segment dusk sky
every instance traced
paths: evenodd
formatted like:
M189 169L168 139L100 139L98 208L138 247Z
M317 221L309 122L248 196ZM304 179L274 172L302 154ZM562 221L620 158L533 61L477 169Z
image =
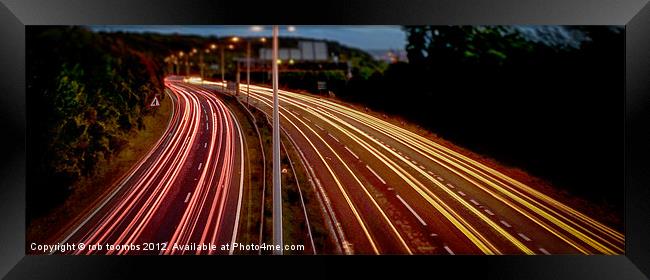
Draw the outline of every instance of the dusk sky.
M281 26L280 32L280 36L296 36L337 41L345 45L366 50L404 49L406 42L406 37L405 32L401 30L400 26L301 26L297 25L292 33L287 30L289 26ZM271 36L271 26L255 26L255 28L250 28L253 26L236 26L180 25L144 25L136 26L114 25L107 25L103 26L89 26L92 30L99 31L151 32L166 34L171 34L175 33L208 36L212 35L221 36ZM259 29L255 31L251 29Z

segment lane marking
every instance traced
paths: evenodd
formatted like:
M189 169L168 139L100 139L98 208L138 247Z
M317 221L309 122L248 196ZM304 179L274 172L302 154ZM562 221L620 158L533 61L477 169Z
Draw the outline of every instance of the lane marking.
M207 142L204 143L204 148L207 148Z
M451 189L455 188L451 183L447 183L446 185L451 188L453 188Z
M367 165L366 164L366 168L372 172L383 184L386 184L386 182L371 168Z
M423 219L411 208L411 206L398 195L396 195L397 197L407 208L420 222L422 224L425 226L427 226L427 225Z
M331 134L328 133L329 136L335 140L335 141L340 142L338 139Z
M316 124L313 124L321 130L324 130L322 127Z
M359 159L359 157L346 146L343 147L357 159Z
M545 254L546 255L551 255L548 251L543 248L539 248L539 251Z
M444 247L447 252L451 255L455 255L453 251L447 246L445 245Z
M421 165L418 167L424 170L425 168L425 167Z
M391 187L388 187L387 190L392 191L395 189Z
M230 112L236 124L236 127L238 131L240 146L240 152L241 156L240 161L240 172L241 176L240 181L240 186L237 205L237 212L234 224L237 225L239 224L240 217L242 204L243 195L244 173L244 145L242 133L239 121L238 121L233 112ZM231 244L235 243L237 236L238 226L235 226L233 229L232 239L231 240ZM231 247L229 253L231 256L235 248Z
M192 192L188 192L188 193L184 201L184 203L187 203L190 197L191 193Z
M198 167L198 170L200 170L202 166L202 162L201 162Z
M496 215L495 214L489 210L488 209L484 209L485 212L492 216Z
M458 191L458 192L461 196L465 196L466 194L463 192L462 191Z
M431 233L430 236L432 237L436 237L439 236L435 233Z
M436 176L436 179L442 182L444 181L444 179L438 176L437 178Z
M433 176L434 176L434 173L431 171L427 171L427 173Z
M415 165L417 165L417 162L413 160L410 161Z
M527 237L527 236L522 233L518 233L519 236L526 241L531 241L531 239Z
M474 203L473 204L478 206L479 205L480 205L478 202L473 199L470 199L470 202Z
M506 222L503 220L499 221L504 225L509 228L511 228L511 225Z

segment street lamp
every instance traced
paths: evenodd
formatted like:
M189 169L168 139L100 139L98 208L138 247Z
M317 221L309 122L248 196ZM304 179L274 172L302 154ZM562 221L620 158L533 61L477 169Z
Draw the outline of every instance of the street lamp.
M205 66L203 53L208 54L210 53L210 49L205 49L204 51L199 53L199 61L200 73L201 79L204 79L204 70Z
M252 57L251 56L251 46L252 42L251 38L246 38L245 40L247 45L246 50L246 60L247 74L246 72L247 78L247 94L246 103L247 107L249 106L250 86L250 70ZM230 40L233 41L241 41L242 39L238 37L234 37ZM263 37L259 39L261 43L265 43L267 39ZM255 29L251 27L251 30L255 31L259 30L260 31L262 30L261 27ZM239 72L238 70L238 74L239 76Z
M189 56L192 54L186 55L185 54L183 51L179 51L179 57L181 58L185 57L186 74L189 76Z
M167 63L167 71L169 75L173 75L175 71L175 66L177 62L176 60L176 56L173 54L172 54L168 56L163 60Z
M272 32L273 37L272 46L272 83L273 91L272 136L273 156L272 163L273 167L272 176L273 185L272 194L272 210L273 230L272 230L274 250L274 254L283 255L282 211L281 176L280 167L280 134L279 111L278 86L279 82L278 60L278 39L279 27L274 24ZM291 32L295 31L295 27L289 26L287 31Z
M180 75L180 65L178 65L182 63L182 61L178 61L178 63L176 65L176 71L177 75ZM181 59L183 59L184 55L184 52L183 51L179 51L178 56Z
M221 43L211 43L205 51L206 54L209 54L217 49L219 49L220 53L220 62L219 67L221 71L221 80L223 84L225 81L225 60L224 56L225 46ZM224 87L225 89L225 84Z
M195 50L197 49L192 49L192 51L188 53L188 56L186 58L186 76L189 77L190 75L190 68L191 64L190 57L194 55L196 53Z
M224 53L225 49L223 45L220 48L220 68L221 72L222 82L223 83L225 83L225 67ZM224 84L224 88L225 88L225 84Z
M219 48L220 52L220 64L219 66L221 70L221 80L223 84L225 82L225 49L226 47L231 50L235 49L234 48L234 45L230 44L226 45L222 43L216 44L214 43L210 45L210 49L214 50L218 48ZM236 41L240 40L236 37L232 38L231 37L231 42L234 38L238 39ZM225 84L224 87L225 89Z
M213 43L208 47L212 50L216 50L218 48L220 52L220 62L219 66L221 74L221 82L224 83L225 81L225 60L224 55L225 47L226 46L221 43L217 44Z
M240 90L239 86L240 82L240 65L239 61L236 61L236 87L235 94L238 98ZM236 43L240 41L240 38L235 36L230 39L231 42ZM232 44L228 44L228 48L231 50L232 50L236 47ZM249 40L245 40L248 42L249 44ZM250 46L248 43L248 47L250 48ZM248 107L248 102L247 105Z
M279 78L278 75L278 37L279 29L277 25L273 25L273 35L272 67L273 79L273 114L272 118L273 124L273 140L273 171L272 175L273 183L273 189L272 193L273 207L272 217L273 221L273 242L275 247L274 254L283 255L282 217L282 205L281 201L282 197L281 192L280 153L280 137L279 114L278 87Z

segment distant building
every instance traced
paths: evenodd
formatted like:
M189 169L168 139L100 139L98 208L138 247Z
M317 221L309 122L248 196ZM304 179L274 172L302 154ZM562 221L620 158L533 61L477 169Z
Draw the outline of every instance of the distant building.
M330 59L326 42L313 40L300 40L297 48L278 48L278 58L281 60L308 61L326 61ZM259 51L259 58L262 60L272 60L272 48L261 48Z
M380 61L384 61L388 63L404 62L408 62L408 59L407 54L405 50L367 50L368 53L372 55L374 59Z

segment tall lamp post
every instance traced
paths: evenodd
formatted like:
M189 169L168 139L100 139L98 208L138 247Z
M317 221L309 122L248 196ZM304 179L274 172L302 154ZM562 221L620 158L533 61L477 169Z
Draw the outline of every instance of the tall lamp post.
M187 68L187 55L186 57L183 51L180 51L179 54L179 58L183 59L181 58L185 57L185 63L184 63L186 66L186 70ZM177 69L177 72L181 72L180 71L180 67L178 67L179 69ZM180 63L182 64L183 62L181 61Z
M178 61L177 57L173 54L172 55L172 64L173 62L172 69L172 74L178 75L179 74L178 65Z
M249 39L247 42L247 101L246 99L247 106L249 106L250 86L250 67L252 58L251 55L251 42ZM263 37L259 39L261 43L266 43L266 39L267 38Z
M246 94L247 92L246 103L247 107L249 106L250 88L250 72L251 64L252 56L251 58L252 46L252 42L251 38L248 38L244 39L246 42L246 75L247 87ZM230 40L235 43L241 41L242 39L238 37L234 37ZM266 42L266 38L263 37L259 39L259 42L264 43ZM255 31L259 31L260 29L255 28L250 30ZM239 74L239 70L237 73Z
M225 49L223 45L220 48L220 63L219 67L221 71L221 80L223 84L225 81L225 64L224 53Z
M209 49L206 49L200 52L199 60L200 74L201 79L205 79L205 75L204 67L205 69L204 57L204 53L209 55L210 51Z
M272 33L273 33L272 69L273 77L273 131L272 135L273 153L273 189L272 193L273 207L272 217L273 221L273 242L275 247L274 254L279 255L283 255L282 216L281 189L280 156L280 138L279 115L278 86L279 77L278 76L278 38L279 27L274 24Z
M190 67L192 63L191 61L188 61L187 68L187 74L188 78L190 75L190 71L191 73ZM198 52L196 48L194 48L190 51L192 52L189 52L189 56L194 56ZM189 60L189 57L188 58Z
M217 49L219 49L220 55L220 61L219 66L221 74L221 82L225 84L223 86L225 90L225 86L226 88L225 81L225 50L226 46L227 46L232 49L232 45L227 45L226 45L222 43L218 43L218 44L213 43L209 45L209 49L213 51Z

